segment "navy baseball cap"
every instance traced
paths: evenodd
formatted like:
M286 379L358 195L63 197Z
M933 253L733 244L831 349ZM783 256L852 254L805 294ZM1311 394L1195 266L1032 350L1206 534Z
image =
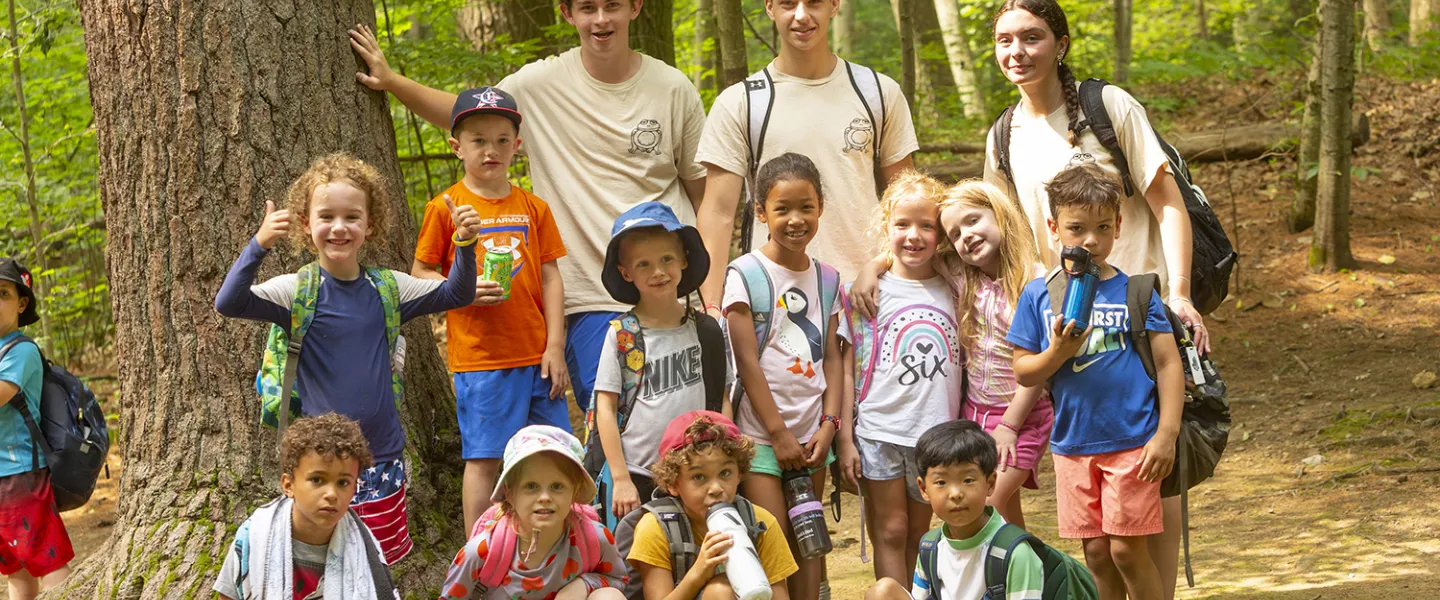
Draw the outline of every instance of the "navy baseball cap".
M609 243L602 272L602 283L614 299L625 304L636 305L639 300L639 289L631 282L625 280L618 268L620 241L627 232L646 227L662 227L667 231L677 233L686 254L687 266L682 272L676 297L684 297L698 289L708 273L710 265L710 257L696 228L680 222L671 208L667 205L657 201L649 201L632 207L617 218L612 228L612 237Z
M487 86L467 90L459 94L455 103L452 108L451 123L451 133L453 137L456 128L461 121L467 117L479 114L494 114L506 117L512 121L518 130L521 122L521 115L518 109L518 105L513 96L497 88Z
M20 294L29 300L25 311L20 314L18 320L18 326L23 327L34 323L39 320L37 309L37 300L32 290L33 279L31 273L20 263L12 258L0 258L0 280L14 282Z

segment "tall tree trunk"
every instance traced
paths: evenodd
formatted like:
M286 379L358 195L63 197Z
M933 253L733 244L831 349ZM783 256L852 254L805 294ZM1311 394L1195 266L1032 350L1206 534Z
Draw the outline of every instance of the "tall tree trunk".
M891 0L901 44L902 70L902 90L908 102L914 107L916 100L917 75L916 36L917 30L913 6L918 0Z
M1243 3L1242 13L1236 16L1233 23L1233 35L1237 52L1248 52L1255 51L1260 41L1266 33L1264 29L1264 19L1263 4L1256 2Z
M1410 0L1410 19L1409 42L1411 46L1419 45L1423 36L1433 29L1432 17L1434 9L1433 0Z
M714 0L698 0L695 20L694 61L698 68L693 79L693 84L700 90L713 90L715 86L717 65L717 51L716 26L714 12Z
M47 285L45 275L47 258L44 246L45 233L37 196L37 185L28 126L29 122L21 63L23 57L19 44L18 22L16 17L15 0L8 0L9 41L12 64L11 76L19 119L17 140L22 150L22 161L25 174L24 195L28 211L30 232L33 249L29 267L32 273L33 291L36 298L46 298ZM50 319L41 312L41 329L45 343L53 350L56 345L50 330Z
M1114 70L1113 74L1114 82L1118 84L1125 84L1128 80L1131 60L1132 46L1132 21L1133 17L1132 0L1113 0L1114 58Z
M503 50L506 45L497 45L497 41L502 35L508 38L508 43L522 42L534 39L542 40L542 56L553 55L561 50L561 46L544 37L546 27L552 26L557 22L555 1L549 0L468 0L457 13L456 20L462 34L475 49L483 53Z
M1322 88L1321 133L1315 227L1309 261L1312 270L1334 271L1355 266L1349 244L1349 198L1351 155L1350 127L1354 86L1354 0L1322 0L1320 6L1324 36L1322 43L1324 56L1321 73Z
M833 51L842 58L851 59L854 55L854 38L855 14L858 9L858 0L842 0L839 6L839 12L832 21L832 29L830 33L831 45Z
M744 15L741 0L713 0L717 31L717 42L720 56L719 85L722 90L745 79L749 72L744 32Z
M1318 166L1321 132L1321 69L1324 59L1323 39L1325 28L1318 25L1315 30L1311 62L1309 66L1305 88L1305 103L1302 120L1301 137L1297 162L1296 189L1287 225L1290 232L1295 233L1308 229L1314 224ZM1317 15L1322 21L1325 15Z
M634 49L662 61L671 66L676 64L673 21L673 0L647 0L643 3L638 18L630 24L630 45Z
M1384 47L1384 38L1391 26L1387 0L1363 0L1363 4L1365 28L1365 40L1370 50L1378 52Z
M266 200L282 201L288 184L318 156L338 150L352 151L389 177L391 235L367 245L365 262L406 270L417 230L406 206L387 98L357 85L352 74L363 65L349 48L344 32L356 23L375 25L374 7L369 0L304 0L275 4L246 0L194 0L184 3L136 3L119 0L80 0L97 143L98 181L108 234L106 253L115 326L114 347L119 370L119 444L126 467L120 481L114 527L108 541L77 569L56 597L149 599L208 596L236 526L256 506L279 493L274 434L260 427L253 383L265 329L256 323L220 318L211 305L229 266L261 221ZM416 548L393 570L406 593L432 595L462 537L459 514L459 448L453 395L426 319L418 319L403 330L409 339L402 421L409 433L409 526ZM304 259L289 249L272 253L261 277L297 269Z
M906 0L914 13L917 43L917 65L920 69L919 74L926 91L925 104L932 118L937 118L954 109L959 103L959 94L952 75L947 57L935 3L930 0Z
M933 0L944 42L952 79L960 95L965 117L982 118L989 114L978 86L973 56L959 11L956 0Z
M1209 40L1208 19L1205 0L1194 0L1194 3L1197 15L1198 27L1197 33L1199 38L1203 40Z

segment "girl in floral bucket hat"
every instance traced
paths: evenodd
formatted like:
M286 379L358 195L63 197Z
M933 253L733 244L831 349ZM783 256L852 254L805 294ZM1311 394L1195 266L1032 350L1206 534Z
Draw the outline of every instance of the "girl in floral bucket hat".
M524 600L560 599L623 600L622 589L627 579L625 565L615 547L613 536L599 523L590 504L597 487L582 465L584 449L575 437L561 429L541 424L522 428L506 445L499 482L491 500L497 503L476 522L469 541L454 560L442 589L441 599Z

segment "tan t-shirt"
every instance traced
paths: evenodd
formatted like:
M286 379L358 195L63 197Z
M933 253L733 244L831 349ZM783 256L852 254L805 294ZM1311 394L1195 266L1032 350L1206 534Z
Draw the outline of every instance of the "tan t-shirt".
M865 236L878 202L875 192L873 126L868 111L850 82L844 62L837 59L835 69L823 79L803 79L779 73L773 62L767 67L775 84L775 99L766 132L760 164L790 151L809 157L820 170L824 207L820 229L806 253L838 269L843 280L853 279L859 266L874 256L877 246ZM712 106L696 159L747 178L750 174L749 123L744 81L725 89ZM884 113L880 152L882 166L891 166L919 149L909 107L897 82L880 74ZM769 234L765 226L756 219L751 249L762 246Z
M984 179L1016 197L1029 219L1045 269L1058 267L1061 245L1050 234L1046 221L1051 215L1045 186L1053 177L1072 164L1095 162L1119 180L1119 172L1112 157L1093 133L1088 129L1079 136L1079 147L1071 147L1068 142L1068 119L1063 106L1042 119L1030 117L1017 110L1013 116L1010 144L1011 167L1016 181L1013 191L999 167L992 134L988 134ZM1155 273L1159 275L1162 297L1168 297L1168 272L1161 242L1159 223L1144 196L1161 168L1169 169L1167 159L1146 116L1145 109L1128 93L1115 85L1103 88L1104 101L1134 180L1135 192L1122 201L1120 236L1106 262L1128 274Z
M613 222L625 210L649 200L668 204L683 223L695 224L695 211L680 181L702 179L706 171L694 158L704 124L704 107L696 89L680 71L646 55L638 72L624 83L609 84L596 80L584 70L578 48L527 65L497 84L515 97L523 117L521 129L522 149L529 157L534 194L548 201L569 256L558 261L565 285L565 314L594 311L624 311L630 308L610 297L599 279Z

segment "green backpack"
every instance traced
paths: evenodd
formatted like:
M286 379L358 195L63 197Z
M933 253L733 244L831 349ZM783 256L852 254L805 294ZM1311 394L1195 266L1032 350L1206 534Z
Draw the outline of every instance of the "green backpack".
M290 330L272 324L266 342L261 365L256 378L256 388L261 398L261 421L263 426L277 429L282 440L290 419L301 416L301 399L294 387L300 353L304 338L313 321L321 280L321 271L318 263L313 262L303 267L297 272L296 287L292 303ZM367 281L379 292L385 318L387 341L393 362L397 354L397 346L403 354L404 340L400 335L399 288L393 273L389 269L366 267L365 274ZM399 365L404 363L396 362L391 374L392 390L395 402L399 404L403 391L403 377ZM280 398L290 397L289 411L280 411Z
M1092 575L1084 564L1062 551L1052 548L1020 527L1007 523L1002 525L983 551L984 560L985 588L984 600L1004 600L1008 597L1006 588L1010 557L1022 543L1028 544L1041 560L1043 568L1043 585L1041 599L1046 600L1095 600L1100 596ZM939 592L943 582L938 578L938 544L942 543L940 526L924 534L920 545L918 563L932 587L932 597L940 597Z

